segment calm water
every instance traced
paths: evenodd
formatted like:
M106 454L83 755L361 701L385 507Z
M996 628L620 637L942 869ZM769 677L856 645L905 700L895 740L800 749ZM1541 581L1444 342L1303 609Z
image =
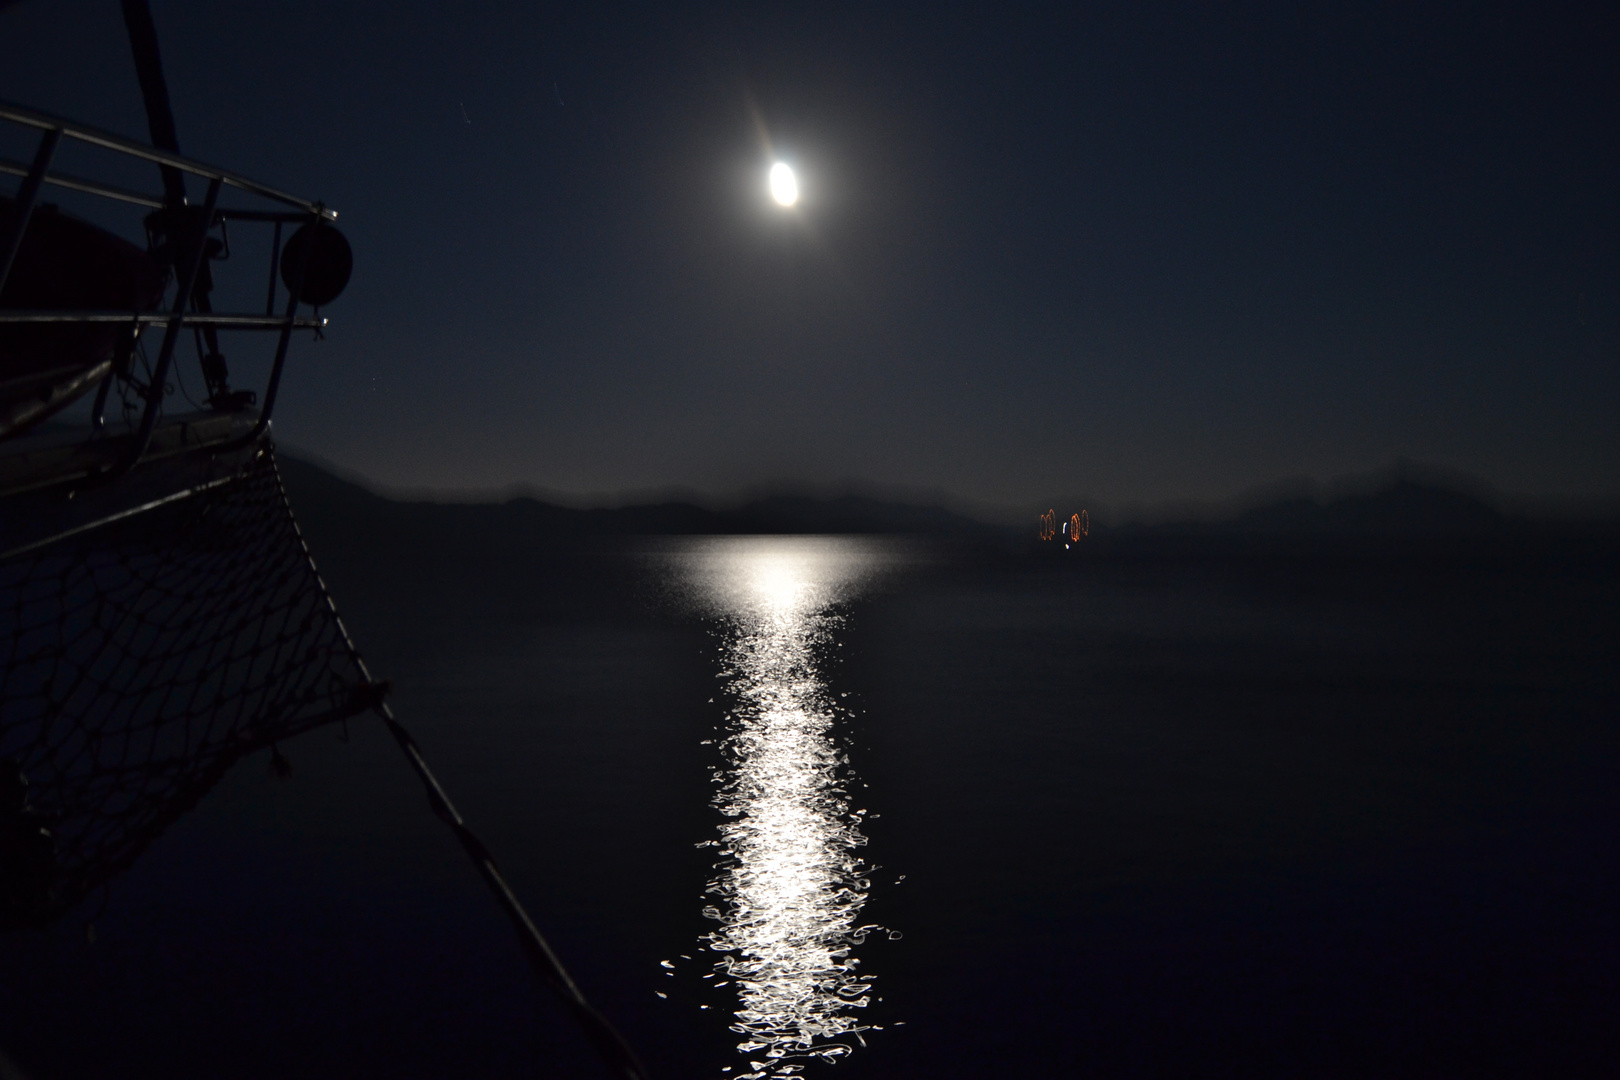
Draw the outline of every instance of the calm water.
M396 680L395 706L586 990L663 1077L1606 1075L1620 1032L1620 745L1616 725L1619 593L1610 556L1548 551L1520 560L1048 560L837 538L692 540L609 554L481 548L445 529L390 554L345 541L313 514L305 525L339 602L375 668ZM276 781L262 756L245 762L71 926L0 940L0 1047L36 1076L598 1075L580 1039L526 971L506 928L381 731L359 722L284 746L294 777Z

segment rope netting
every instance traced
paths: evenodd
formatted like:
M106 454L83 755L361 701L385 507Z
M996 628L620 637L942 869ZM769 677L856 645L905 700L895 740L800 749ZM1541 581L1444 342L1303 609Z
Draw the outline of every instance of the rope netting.
M378 712L422 782L433 811L450 827L511 921L536 972L559 993L603 1060L617 1076L642 1080L646 1074L625 1041L585 998L508 886L487 849L460 817L412 739L383 702L386 684L373 682L344 628L292 515L271 451L265 446L241 472L228 481L0 560L0 929L54 920L135 861L166 827L196 804L242 756L317 727L367 711Z
M0 561L0 925L54 919L134 861L167 826L191 807L245 754L376 706L382 687L370 681L331 603L290 510L268 446L229 482Z

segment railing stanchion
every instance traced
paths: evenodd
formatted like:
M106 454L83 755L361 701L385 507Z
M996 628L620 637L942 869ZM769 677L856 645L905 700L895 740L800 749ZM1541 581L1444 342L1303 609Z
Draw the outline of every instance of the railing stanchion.
M314 219L316 230L309 241L303 244L299 257L299 265L289 295L285 317L259 418L249 438L258 438L268 429L278 390L281 375L292 332L300 295L303 290L311 251L314 246L314 240L323 219L318 213ZM275 280L272 275L272 289Z
M161 350L153 371L141 424L126 460L114 470L116 475L125 472L136 464L147 448L161 407L165 383L186 310L191 303L194 286L203 261L207 238L223 180L216 177L210 183L202 212L196 219L194 246L185 254L186 262L184 274L177 279L177 291Z
M267 295L267 302L265 312L267 317L273 316L276 296L276 277L281 246L282 222L278 219L274 224L274 231L272 240Z
M0 290L3 290L31 217L41 187L64 130L54 126L46 130L41 139L31 170L20 187L13 206L13 212L0 253Z

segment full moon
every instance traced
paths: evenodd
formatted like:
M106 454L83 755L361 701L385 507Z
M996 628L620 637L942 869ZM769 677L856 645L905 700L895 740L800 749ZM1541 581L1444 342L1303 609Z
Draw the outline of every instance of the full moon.
M795 174L787 164L779 162L771 167L769 174L769 186L772 197L779 205L786 207L794 205L799 198L799 189Z

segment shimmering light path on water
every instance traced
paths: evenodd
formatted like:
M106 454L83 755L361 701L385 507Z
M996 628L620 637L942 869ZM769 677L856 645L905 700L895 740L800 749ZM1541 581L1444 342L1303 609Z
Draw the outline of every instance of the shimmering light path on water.
M826 684L824 659L837 645L840 603L854 596L887 561L880 547L844 538L728 538L699 541L677 557L691 595L724 626L720 659L728 709L715 804L726 818L719 829L717 873L707 890L719 900L704 912L722 923L707 939L708 948L723 955L712 979L736 987L735 1031L749 1068L739 1076L756 1079L796 1074L809 1057L840 1057L860 1045L866 1027L858 1018L872 997L855 950L875 928L858 921L870 887L860 825L865 809L851 809L847 790L853 774L835 729L844 710Z

